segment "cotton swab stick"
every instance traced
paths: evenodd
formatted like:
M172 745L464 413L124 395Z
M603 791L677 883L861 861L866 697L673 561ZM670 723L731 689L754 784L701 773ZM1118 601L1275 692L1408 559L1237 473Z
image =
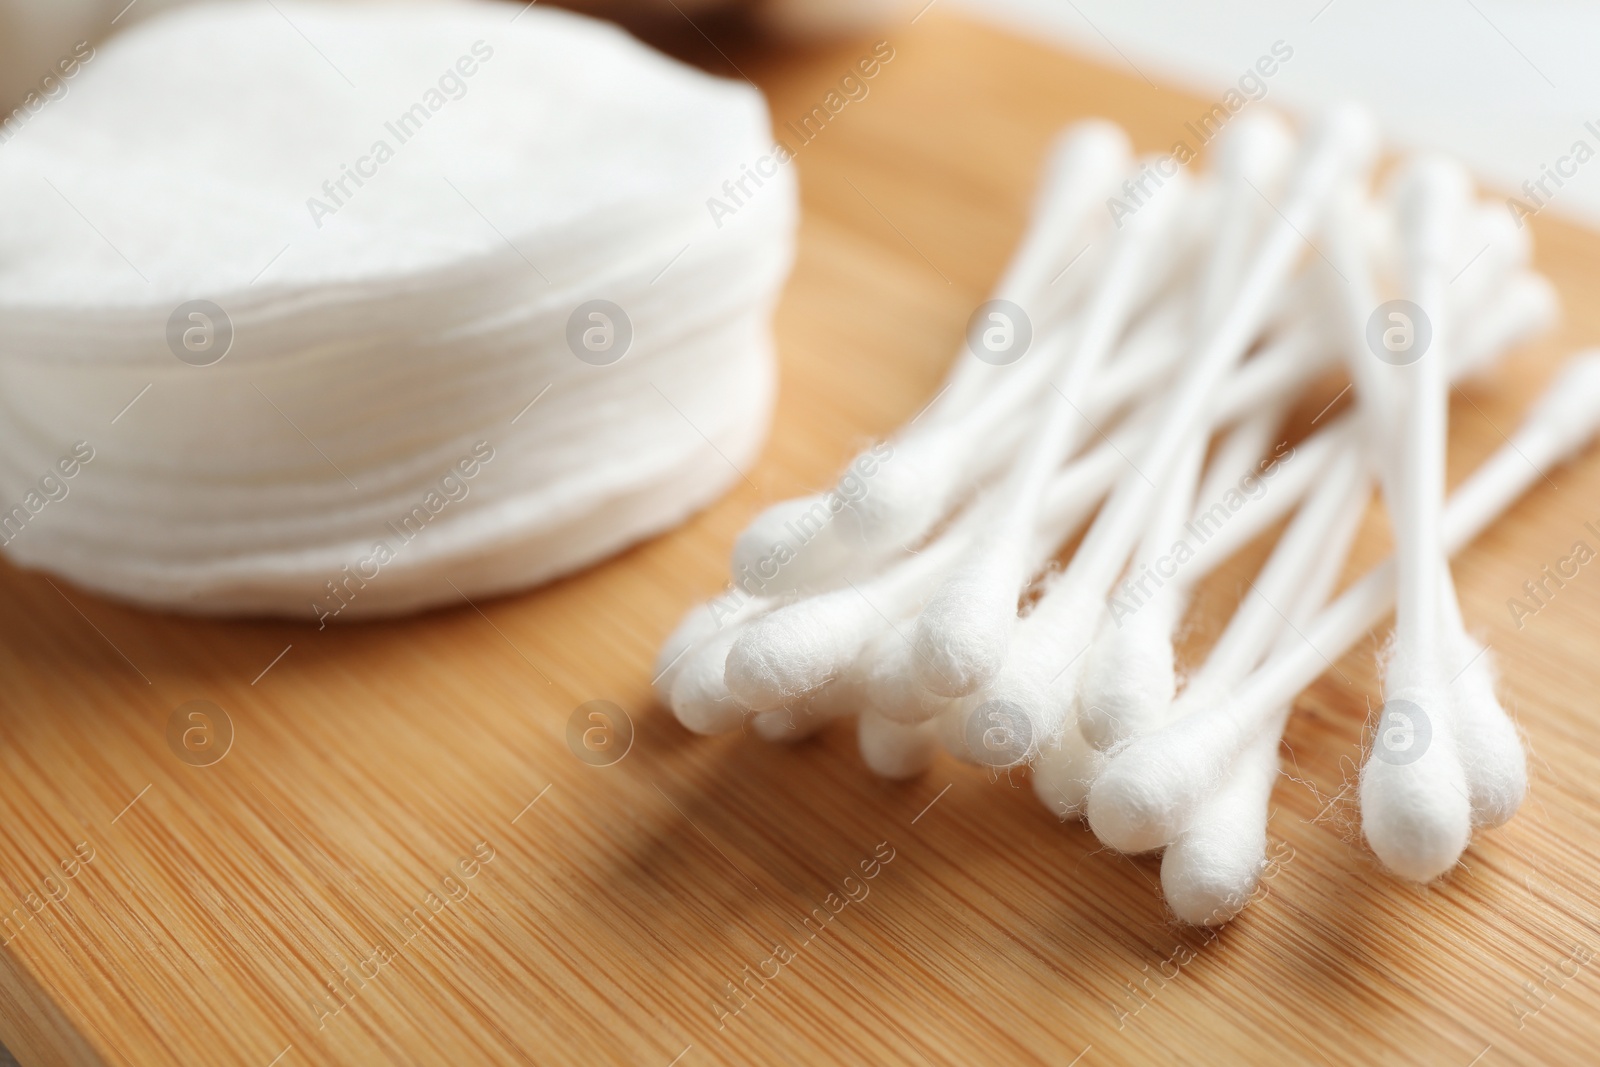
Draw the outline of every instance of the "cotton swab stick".
M1149 428L1135 420L1132 426L1119 427L1113 438L1067 466L1052 485L1042 510L1033 552L1034 560L1041 563L1088 515L1121 473L1124 461L1122 450L1130 439ZM935 693L921 685L917 651L909 640L887 643L867 655L874 661L867 681L867 704L877 715L903 725L913 725L931 719L949 707L952 699Z
M1078 439L1088 432L1081 409L1091 384L1132 314L1140 280L1149 273L1151 258L1169 222L1191 197L1181 171L1152 196L1117 232L1107 267L1091 299L1064 370L1052 385L1060 397L1047 397L1043 417L1015 457L1013 467L990 505L995 513L983 531L919 616L913 641L918 657L918 679L926 689L947 697L963 696L989 681L1003 664L1016 617L1018 596L1031 574L1031 551L1039 506L1046 484Z
M1385 867L1416 881L1428 881L1452 867L1471 838L1471 810L1446 688L1441 609L1448 569L1441 538L1447 430L1449 323L1445 297L1445 270L1453 236L1466 207L1471 185L1461 168L1437 159L1413 162L1401 176L1396 196L1409 292L1431 325L1432 343L1411 362L1392 369L1406 399L1395 437L1398 455L1389 502L1396 539L1397 593L1394 651L1389 665L1384 712L1378 727L1381 747L1390 730L1431 728L1430 738L1405 755L1367 760L1360 785L1363 833ZM1379 747L1373 753L1383 757L1389 750Z
M1184 567L1184 581L1198 581L1296 503L1334 452L1339 437L1332 424L1297 447L1290 465L1276 459L1259 465L1263 477L1256 480L1264 485L1266 477L1275 479L1272 489L1236 515L1229 510L1227 525L1216 528L1209 520L1189 532L1197 543L1195 558ZM1105 484L1091 484L1091 478L1109 482L1126 467L1126 455L1137 450L1137 443L1149 437L1149 425L1160 408L1160 400L1113 439L1079 462L1078 472L1086 477L1072 499L1074 510L1091 506L1105 492ZM885 664L873 675L868 687L869 704L890 719L904 723L918 723L949 710L950 705L944 698L907 690L911 674ZM1278 394L1265 393L1258 399L1269 407L1277 407L1299 384L1290 378L1269 374L1268 379L1277 383ZM887 655L909 662L910 651L891 647ZM1292 358L1292 353L1285 351L1271 358ZM956 754L966 759L973 754L959 749Z
M1293 463L1272 476L1276 478L1272 490L1239 511L1219 531L1212 531L1180 575L1188 583L1201 581L1243 544L1250 542L1296 504L1314 482L1327 462L1338 453L1346 428L1343 420L1333 423L1297 446ZM1079 730L1069 726L1062 731L1070 736L1056 744L1048 738L1040 742L1039 757L1051 765L1044 771L1053 784L1047 793L1057 799L1066 795L1082 796L1103 761L1082 738ZM951 753L961 759L988 764L1007 765L1021 748L1028 731L1014 705L1001 704L986 710L1001 713L1019 744L1016 750L973 751L960 723L946 724L940 733ZM929 701L917 706L920 715L939 715L942 719L972 717L973 709L971 702L939 704ZM904 721L922 721L907 714ZM1065 811L1052 799L1052 806Z
M837 536L819 536L848 501L837 490L831 494L807 496L779 502L762 511L739 536L734 553L734 583L755 585L764 597L823 592L868 573L883 561L863 554ZM1183 340L1175 308L1157 307L1126 340L1111 366L1094 382L1084 406L1085 417L1098 426L1152 389L1180 357ZM872 479L883 460L893 453L887 442L858 457L851 467L858 492L872 492ZM1008 423L989 439L995 448L990 465L1004 465L1020 436L1017 426ZM986 474L984 467L974 465L974 474Z
M1085 236L1086 223L1108 188L1127 170L1133 154L1126 134L1121 128L1105 120L1091 119L1071 124L1059 134L1048 152L1028 227L1004 274L992 291L991 300L1004 300L1025 308L1040 308L1057 278L1065 256L1079 254L1073 250ZM987 388L995 368L968 351L958 356L946 389L936 400L929 413L940 417L965 408Z
M1230 517L1220 529L1189 530L1201 544L1186 564L1180 576L1184 583L1199 582L1243 545L1253 540L1301 499L1328 461L1336 454L1342 437L1343 422L1335 422L1296 447L1293 464L1284 465L1274 473L1279 464L1263 465L1270 477L1276 477L1272 489ZM1014 727L1010 732L1018 744L1016 749L973 752L960 728L947 729L944 734L954 756L996 766L1018 761L1031 736L1017 704L1000 703L985 710L998 713ZM1087 764L1077 756L1077 742L1063 742L1057 746L1041 747L1040 753L1053 752L1051 760L1076 760L1071 768L1061 767L1060 774L1084 784L1093 778L1084 767L1099 765L1098 757ZM921 714L956 715L964 706L967 716L974 714L973 704L939 705L926 701L916 707ZM1075 728L1066 728L1065 733L1080 734ZM1048 737L1039 744L1050 746Z
M1229 464L1235 494L1240 484L1252 478L1263 485L1260 493L1240 505L1237 515L1249 521L1234 521L1227 490L1219 486L1210 489L1198 502L1194 519L1186 529L1194 538L1194 555L1184 567L1184 580L1192 584L1201 580L1295 507L1343 445L1347 420L1337 417L1324 423L1321 429L1292 447L1281 441L1266 457L1249 466ZM1218 481L1224 470L1218 468Z
M1133 740L1113 755L1091 791L1088 807L1091 825L1100 839L1125 852L1142 852L1174 841L1245 745L1265 727L1276 710L1289 703L1353 645L1394 605L1396 569L1392 558L1364 576L1303 629L1302 639L1269 659L1224 700L1194 712L1148 736ZM1452 555L1470 542L1549 468L1565 461L1587 444L1600 427L1600 349L1574 356L1511 439L1455 491L1448 502L1443 523L1446 551Z
M1249 901L1267 865L1267 826L1271 793L1279 774L1278 748L1290 709L1285 705L1262 733L1247 744L1215 793L1201 804L1188 828L1165 850L1161 865L1162 893L1179 920L1200 925L1216 925L1232 919ZM1331 524L1319 532L1324 540L1309 569L1303 573L1284 627L1280 628L1277 647L1287 647L1325 604L1335 586L1357 531L1372 487L1367 477L1356 477L1342 506L1334 508ZM1222 685L1220 664L1215 671L1202 670L1197 686L1215 693Z
M1198 509L1223 498L1229 489L1237 489L1241 480L1248 476L1261 477L1263 467L1277 462L1277 455L1270 461L1263 459L1270 453L1281 452L1288 443L1280 436L1290 391L1285 391L1277 401L1259 405L1254 414L1242 420L1222 434L1214 449L1196 493L1194 507ZM1243 370L1235 374L1235 381L1243 376Z
M1114 429L1112 438L1065 466L1048 489L1042 505L1032 551L1032 569L1036 569L1080 526L1119 476L1126 462L1125 451L1150 433L1150 410L1129 418ZM914 725L936 717L952 705L952 699L933 693L918 682L917 653L910 641L883 641L863 653L871 664L867 672L866 701L868 710L900 725Z
M1059 474L1044 496L1036 544L1028 570L1036 568L1102 495L1122 463L1122 454L1109 442L1092 454L1092 463L1070 466ZM893 720L921 721L938 713L940 704L913 684L918 659L910 645L892 643L883 655L895 662L877 664L870 673L868 702ZM796 686L827 677L828 672L840 669L845 659L873 625L863 611L877 595L871 593L848 610L858 625L825 628L834 650L820 657L803 653L804 646L785 649L779 637L763 655L770 654L770 662L762 664L763 669L775 663L781 670L802 662L808 663L785 685ZM740 639L751 642L767 640L760 633L768 627L787 626L807 613L831 610L808 601L787 608L782 616L759 628L755 637ZM1088 401L1090 419L1102 418L1112 413L1111 405L1121 398ZM1148 361L1140 376L1149 384L1159 374L1162 360ZM981 514L971 509L962 521L969 524ZM779 699L773 691L758 699L770 703ZM742 663L731 668L745 672L751 665ZM808 626L804 632L817 633ZM1102 395L1095 389L1090 396Z
M930 767L939 749L938 737L934 724L903 725L871 713L863 713L858 721L858 746L864 762L878 776L894 780L904 780L920 775Z
M1096 524L1075 557L1072 565L1091 575L1120 565L1132 532L1138 525L1162 477L1195 427L1207 414L1213 393L1248 346L1301 249L1302 234L1314 228L1336 188L1351 175L1364 169L1373 147L1370 122L1358 112L1338 108L1324 116L1307 139L1284 210L1277 213L1244 278L1234 304L1214 329L1209 330L1172 390L1157 436L1143 449L1137 469L1122 480L1103 514L1108 521Z
M1189 689L1202 701L1215 700L1259 663L1283 627L1282 605L1292 605L1306 575L1326 549L1326 533L1348 511L1359 511L1370 492L1363 455L1348 445L1330 464L1319 483L1288 526L1268 560L1249 587L1225 629L1212 648L1199 672L1190 680ZM1192 703L1188 690L1184 697Z

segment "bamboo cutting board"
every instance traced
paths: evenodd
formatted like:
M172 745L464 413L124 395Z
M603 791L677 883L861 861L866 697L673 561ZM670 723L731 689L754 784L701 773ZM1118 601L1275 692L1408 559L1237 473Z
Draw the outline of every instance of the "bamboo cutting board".
M1461 558L1457 571L1470 624L1490 641L1532 753L1533 793L1513 823L1480 839L1442 883L1419 889L1384 876L1360 842L1350 788L1375 687L1376 633L1298 701L1270 827L1275 861L1262 898L1219 934L1178 926L1162 910L1156 860L1118 857L1041 807L1021 773L999 777L943 759L920 781L885 784L864 771L849 726L789 750L741 736L693 738L652 702L652 653L687 605L720 589L732 536L765 503L824 485L852 450L904 421L925 403L1018 236L1043 148L1061 123L1095 113L1125 123L1142 149L1166 150L1210 103L1025 43L935 10L884 33L894 58L797 156L805 207L798 264L777 316L784 380L771 446L727 498L677 531L541 591L395 622L326 629L275 622L211 622L147 614L35 574L0 567L0 902L0 1037L23 1064L438 1064L1053 1063L1564 1063L1592 1061L1600 1026L1595 836L1600 824L1600 727L1591 707L1600 677L1600 571L1585 567L1519 628L1505 603L1600 522L1600 453L1556 473ZM1537 260L1567 298L1564 327L1452 402L1454 478L1497 447L1564 353L1599 336L1600 239L1540 217ZM777 125L807 114L874 45L858 40L795 56L688 35L714 69L737 68L769 92ZM588 766L567 745L574 708L610 700L634 723L631 749L613 766ZM226 712L232 747L209 767L181 762L167 738L174 710L199 699ZM1262 553L1262 545L1204 589L1189 644L1203 649ZM1381 516L1371 516L1351 572L1387 550ZM216 716L176 727L223 730Z

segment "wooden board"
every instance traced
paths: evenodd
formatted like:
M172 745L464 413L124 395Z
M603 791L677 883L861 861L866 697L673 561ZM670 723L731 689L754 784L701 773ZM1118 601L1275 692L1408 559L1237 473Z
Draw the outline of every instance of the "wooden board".
M889 785L864 771L848 726L794 749L688 735L651 701L653 650L689 604L719 590L731 537L762 504L824 484L851 449L901 423L925 402L1018 236L1043 146L1060 123L1094 113L1124 122L1142 148L1166 149L1208 104L968 23L937 10L887 32L895 58L797 157L805 205L798 264L777 317L784 390L770 447L731 495L680 530L545 590L402 621L336 628L169 618L114 604L44 576L0 567L0 898L11 911L0 961L0 1037L24 1064L509 1064L982 1063L1567 1063L1591 1060L1600 1028L1600 979L1587 964L1600 938L1594 845L1600 822L1600 727L1591 707L1600 677L1600 571L1586 567L1519 628L1505 602L1600 520L1600 454L1558 472L1462 558L1457 571L1471 624L1490 640L1533 754L1533 794L1514 823L1477 841L1452 876L1426 889L1387 878L1359 842L1349 786L1373 695L1376 634L1299 700L1270 830L1279 860L1262 899L1218 935L1176 925L1163 910L1155 860L1117 857L1040 807L1022 774L998 778L944 759L921 781ZM1568 301L1565 327L1453 402L1455 477L1500 444L1563 353L1599 336L1600 239L1540 217L1537 257ZM866 40L786 56L728 39L726 61L689 34L714 67L733 63L769 92L779 124L807 112L872 45ZM569 715L592 698L616 701L637 724L631 752L607 769L582 764L565 743ZM165 737L172 710L195 698L220 704L236 730L228 755L204 769L177 760ZM1204 644L1251 565L1244 560L1207 587L1194 641ZM1354 565L1363 568L1387 549L1375 516Z

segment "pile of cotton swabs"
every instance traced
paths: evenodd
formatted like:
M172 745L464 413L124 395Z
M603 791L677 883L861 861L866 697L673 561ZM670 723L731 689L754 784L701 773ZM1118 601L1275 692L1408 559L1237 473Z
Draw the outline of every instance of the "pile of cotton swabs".
M1029 232L942 393L895 437L861 453L830 492L777 504L759 515L734 546L731 592L691 611L660 653L658 691L686 728L708 734L747 727L770 741L797 740L838 717L858 714L860 754L875 773L900 779L925 771L939 749L991 767L1031 766L1037 796L1060 815L1081 814L1104 844L1129 853L1165 849L1160 872L1169 906L1186 922L1222 923L1243 907L1266 865L1266 825L1281 736L1294 698L1394 608L1397 634L1386 664L1387 695L1359 783L1364 834L1380 861L1402 877L1427 882L1453 867L1474 831L1511 817L1527 786L1520 735L1496 698L1489 658L1466 631L1446 561L1552 467L1584 445L1600 421L1600 356L1574 359L1516 436L1444 499L1447 390L1552 322L1557 306L1550 284L1529 270L1529 242L1499 206L1473 200L1464 172L1444 159L1410 159L1373 195L1374 133L1364 114L1340 108L1314 121L1298 144L1281 120L1259 113L1238 117L1215 142L1210 173L1194 179L1167 159L1133 160L1122 131L1099 121L1070 127L1053 151ZM1195 583L1287 515L1276 544L1210 652L1179 686L1173 645ZM1397 554L1332 598L1374 487L1384 494ZM1279 435L1292 404L1343 362L1357 397L1290 448ZM1064 543L1082 537L1062 567L1049 566Z

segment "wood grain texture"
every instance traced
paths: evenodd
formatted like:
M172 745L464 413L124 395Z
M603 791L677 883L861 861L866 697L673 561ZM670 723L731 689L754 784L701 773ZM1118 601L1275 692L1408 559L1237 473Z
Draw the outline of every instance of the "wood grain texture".
M762 504L824 484L853 447L902 423L931 396L966 323L1017 240L1043 147L1062 122L1097 113L1124 123L1142 148L1165 149L1206 103L964 22L937 9L888 33L896 58L797 158L805 207L798 264L776 319L784 371L773 439L749 480L682 529L545 590L402 621L333 628L162 617L108 602L41 575L0 569L0 907L14 907L0 959L0 1037L24 1064L584 1064L909 1063L1576 1063L1596 1060L1600 979L1583 961L1600 942L1594 835L1600 825L1599 564L1587 567L1519 629L1505 601L1600 521L1600 454L1557 472L1460 559L1457 573L1470 624L1490 640L1532 752L1533 794L1511 825L1478 839L1452 876L1420 890L1384 876L1358 838L1349 786L1369 714L1379 631L1302 696L1290 728L1271 832L1281 859L1264 899L1215 936L1179 926L1163 911L1155 861L1114 856L1040 807L1022 774L998 778L944 759L921 781L888 785L865 772L848 726L789 750L744 737L692 738L653 703L648 684L653 650L689 604L720 589L732 536ZM1453 401L1452 477L1497 448L1564 353L1599 336L1600 239L1539 218L1538 259L1566 297L1565 326ZM728 59L769 92L778 123L807 112L872 42L782 56L729 42ZM609 769L581 764L564 742L570 712L597 697L617 702L637 723L633 750ZM216 701L237 728L232 751L214 767L187 767L166 746L168 714L191 698ZM1262 548L1206 586L1188 643L1203 648ZM1372 516L1354 566L1363 568L1388 548L1381 515ZM801 920L846 898L848 875L857 894L812 937ZM69 880L45 881L83 842L94 857ZM736 1016L726 984L757 991Z

